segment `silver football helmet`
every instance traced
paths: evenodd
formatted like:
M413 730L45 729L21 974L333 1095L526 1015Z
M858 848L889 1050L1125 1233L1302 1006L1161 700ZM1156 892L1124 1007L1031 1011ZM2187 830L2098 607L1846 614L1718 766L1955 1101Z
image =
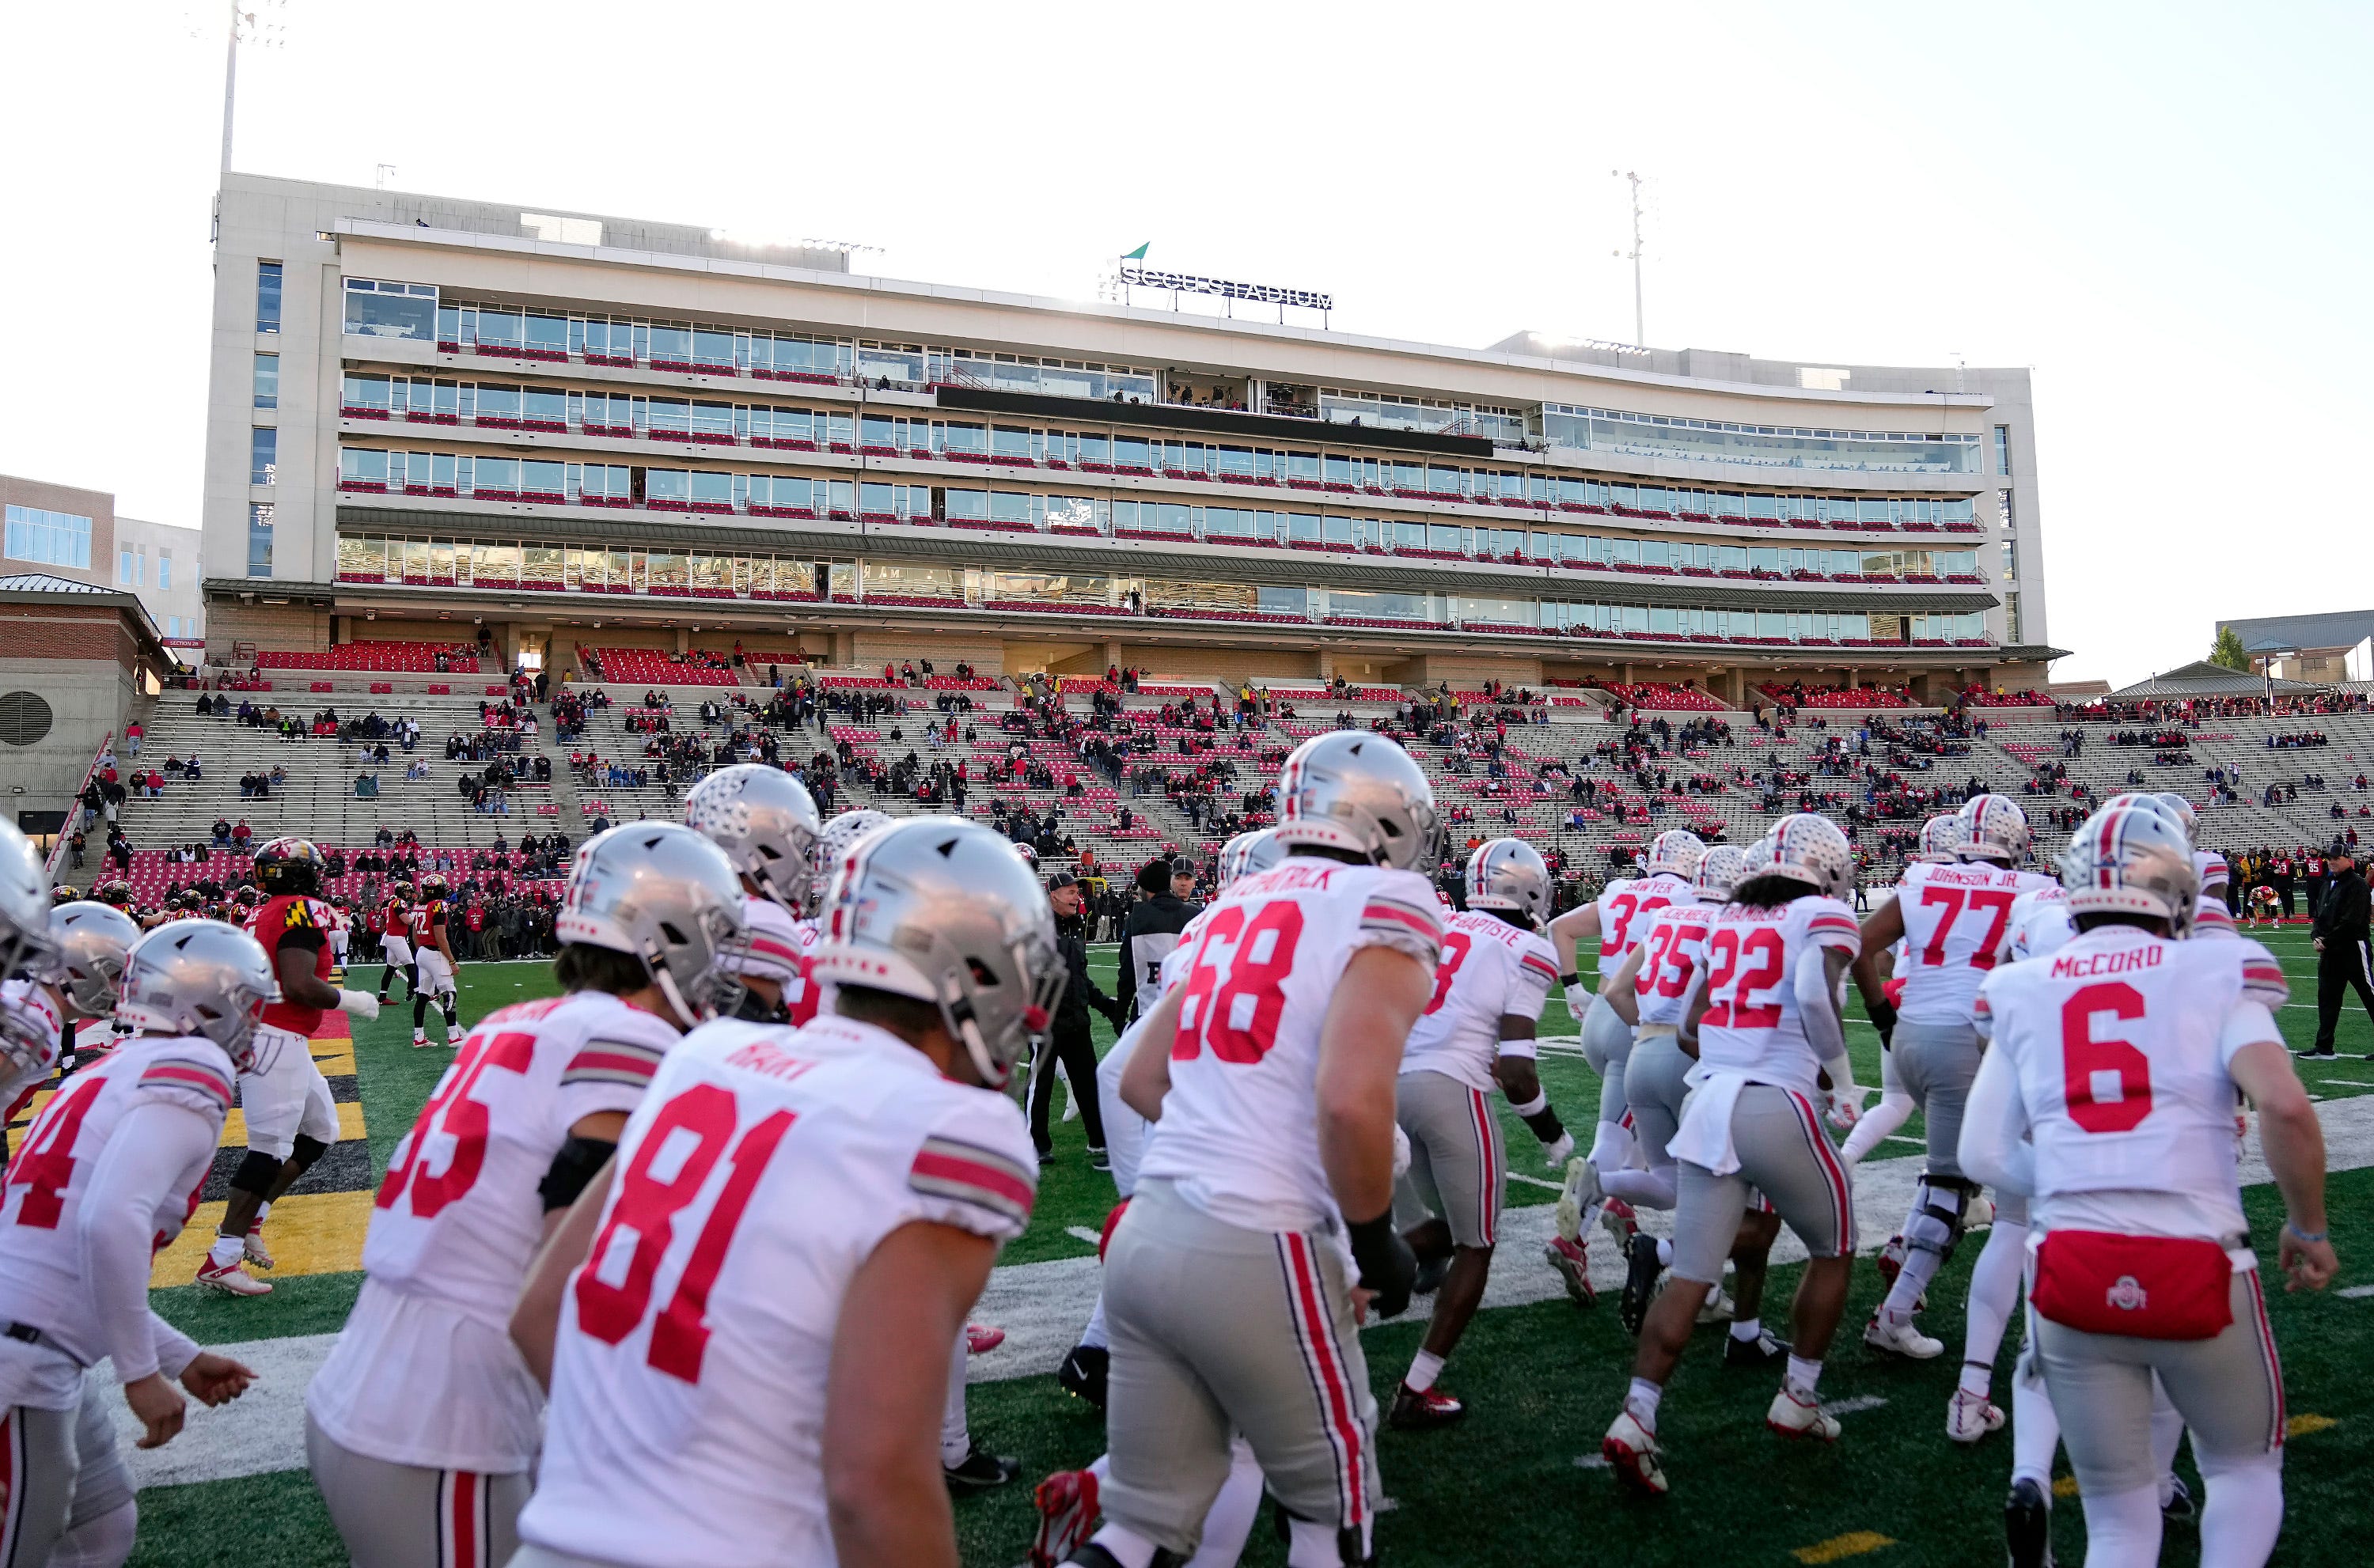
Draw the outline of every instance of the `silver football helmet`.
M840 869L850 848L863 837L894 821L888 813L870 809L858 809L839 813L824 825L816 851L817 901L820 905L827 881Z
M1919 837L1918 849L1912 859L1918 862L1946 863L1957 860L1961 850L1969 840L1969 827L1958 813L1947 813L1932 817L1923 825Z
M1698 836L1687 830L1674 829L1660 833L1651 839L1642 854L1640 867L1643 875L1668 873L1686 880L1695 878L1699 860L1706 851L1706 845Z
M1351 852L1369 863L1405 870L1431 870L1440 854L1441 826L1429 783L1420 766L1391 738L1367 731L1336 731L1304 741L1286 760L1277 784L1279 824L1273 831L1289 848L1322 848Z
M1275 829L1261 829L1237 835L1224 845L1217 858L1216 886L1224 890L1240 877L1271 869L1288 857L1288 848L1277 839Z
M1825 896L1844 900L1851 895L1854 878L1853 850L1840 829L1828 818L1814 813L1792 813L1778 819L1767 836L1749 849L1743 881L1771 873L1804 883Z
M2189 844L2196 849L2199 845L2199 813L2190 799L2180 792L2157 792L2154 797L2184 831Z
M1538 928L1548 917L1553 896L1552 876L1545 860L1533 846L1516 837L1503 837L1488 841L1475 848L1465 869L1465 901L1468 908L1516 912L1529 925Z
M1737 847L1725 845L1710 847L1700 860L1694 886L1701 901L1714 904L1727 900L1733 888L1745 877L1747 861L1746 851Z
M2180 826L2161 810L2106 806L2081 824L2059 859L2059 871L2066 894L2066 907L2073 917L2089 913L2125 913L2165 919L2170 937L2184 937L2193 922L2200 886L2190 845Z
M835 871L823 895L812 969L819 982L878 990L934 1003L983 1084L1002 1089L1029 1037L1047 1029L1068 977L1055 943L1052 912L1044 891L1005 838L982 825L943 814L907 819L860 839Z
M141 936L138 925L120 909L92 901L80 900L55 907L51 913L51 934L59 951L53 982L76 1009L87 1017L105 1017L117 1002L128 950Z
M686 797L686 825L722 848L738 874L747 879L759 894L795 915L806 914L814 900L815 858L823 825L814 801L805 785L782 769L763 763L745 763L718 769L697 783Z
M53 904L45 862L28 838L12 824L0 820L0 979L50 972L57 957L50 930L50 913Z
M2026 857L2033 837L2024 809L2007 796L1983 792L1968 800L1958 813L1967 831L1967 838L1957 853L1964 860L1994 860L2016 865Z
M223 921L193 919L171 921L145 933L129 948L123 966L115 1016L136 1029L162 1035L206 1037L226 1051L237 1071L247 1072L254 1058L254 1038L264 1007L279 995L264 949L249 933Z
M555 927L558 939L628 954L639 959L685 1028L735 1009L741 989L738 974L747 937L744 894L725 852L688 827L668 823L640 822L611 828L586 840L578 849Z

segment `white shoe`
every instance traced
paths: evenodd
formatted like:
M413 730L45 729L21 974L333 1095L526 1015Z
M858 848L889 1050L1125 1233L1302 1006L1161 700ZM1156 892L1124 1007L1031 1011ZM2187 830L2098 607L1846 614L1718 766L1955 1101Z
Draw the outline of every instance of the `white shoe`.
M1954 1443L1971 1444L2002 1428L2007 1421L2004 1412L1983 1396L1957 1387L1950 1401L1946 1423L1946 1434Z
M1570 1242L1581 1242L1586 1223L1584 1209L1598 1204L1602 1195L1596 1174L1587 1158L1579 1156L1568 1161L1560 1196L1556 1205L1555 1223L1558 1235Z
M1922 1334L1910 1318L1894 1323L1882 1314L1875 1315L1867 1326L1863 1339L1866 1348L1889 1355L1916 1360L1931 1360L1941 1354L1945 1347L1941 1340Z
M430 1043L424 1030L416 1030L411 1044L414 1049L429 1048Z
M1736 1315L1735 1303L1719 1284L1712 1289L1697 1315L1696 1323L1700 1326L1730 1322Z
M1639 1421L1628 1401L1604 1437L1602 1455L1619 1480L1633 1490L1653 1496L1663 1496L1669 1491L1669 1483L1662 1467L1661 1451L1654 1433Z
M456 1025L448 1027L446 1044L450 1047L458 1047L466 1036L466 1031Z
M1800 1394L1784 1384L1768 1409L1766 1419L1767 1426L1777 1434L1790 1438L1809 1438L1824 1442L1836 1442L1842 1430L1837 1419L1823 1412L1816 1398Z
M273 1288L269 1283L253 1279L238 1263L218 1267L209 1258L198 1270L194 1282L203 1289L237 1296L257 1296L270 1293Z
M250 1230L243 1239L243 1258L248 1265L265 1270L272 1270L276 1266L274 1258L262 1241L260 1228Z

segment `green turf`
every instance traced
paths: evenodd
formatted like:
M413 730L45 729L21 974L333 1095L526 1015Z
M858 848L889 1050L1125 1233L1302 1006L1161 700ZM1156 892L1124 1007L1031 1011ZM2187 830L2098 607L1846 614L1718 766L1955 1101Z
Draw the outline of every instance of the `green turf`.
M2005 1439L1958 1450L1941 1433L1956 1357L1920 1367L1868 1362L1844 1334L1822 1385L1826 1398L1882 1397L1886 1405L1845 1417L1847 1437L1836 1450L1799 1450L1768 1438L1757 1421L1773 1379L1722 1371L1713 1333L1701 1334L1663 1405L1676 1496L1655 1506L1619 1497L1608 1475L1575 1467L1595 1446L1628 1376L1630 1348L1609 1305L1587 1313L1557 1301L1481 1314L1444 1378L1475 1410L1463 1427L1429 1434L1383 1433L1379 1462L1393 1508L1379 1536L1388 1561L1404 1564L1487 1564L1607 1559L1619 1563L1789 1564L1791 1551L1862 1530L1890 1538L1866 1558L1876 1565L2000 1562L1999 1502L2010 1458ZM2291 1521L2278 1561L2307 1564L2360 1561L2355 1532L2374 1521L2356 1485L2374 1449L2374 1302L2325 1295L2271 1301L2293 1410L2340 1423L2297 1439L2286 1466ZM344 1561L308 1478L291 1473L144 1492L139 1563L284 1568ZM1099 1421L1042 1376L974 1387L970 1398L976 1433L1025 1461L1027 1477L1087 1462L1103 1445ZM267 1300L229 1303L180 1289L152 1293L159 1310L202 1339L218 1340L328 1331L340 1322L359 1277L348 1274L282 1281ZM383 1163L451 1056L410 1049L410 1007L400 1003L355 1034L374 1158ZM1099 1225L1113 1199L1110 1179L1088 1170L1080 1122L1058 1123L1029 1232L1005 1253L1008 1264L1090 1254L1067 1230ZM1025 1489L960 1504L958 1529L968 1565L1004 1568L1021 1560L1032 1522ZM2345 1284L2374 1278L2373 1170L2335 1176L2332 1202ZM2340 1060L2304 1065L2310 1093L2327 1098L2374 1090L2374 1031L2356 1013L2340 1026ZM466 964L460 974L465 1024L505 1002L550 993L547 966ZM1542 1079L1571 1126L1587 1131L1597 1098L1597 1076L1554 1039L1543 1055ZM1388 1392L1414 1351L1423 1324L1412 1320L1366 1336L1372 1386ZM2312 1000L2314 959L2298 930L2270 937L2302 1003ZM1850 1027L1858 1074L1867 1087L1879 1083L1877 1036L1859 1020ZM1545 1175L1529 1133L1502 1107L1514 1172ZM1959 1304L1976 1247L1956 1258L1936 1290L1942 1304ZM1875 1272L1860 1268L1848 1323L1867 1313L1880 1293ZM2295 1005L2278 1016L2296 1048L2313 1036L2313 1012ZM2065 1561L2083 1553L2076 1508L2063 1507L2057 1533ZM2272 1235L2279 1216L2270 1189L2250 1194L2260 1235ZM1555 996L1541 1025L1544 1037L1573 1035L1575 1024ZM1795 1270L1776 1270L1768 1316L1779 1326ZM2191 1565L2198 1555L2192 1531L2173 1531L2166 1561ZM1918 1153L1918 1116L1875 1157ZM1516 1206L1553 1200L1548 1188L1517 1182L1508 1196ZM1282 1562L1264 1525L1245 1562ZM1958 1307L1947 1306L1929 1326L1950 1339L1961 1327ZM1099 982L1111 989L1113 959L1108 948L1091 955ZM1501 1268L1539 1268L1536 1259L1510 1256ZM349 984L375 982L376 967L360 967Z

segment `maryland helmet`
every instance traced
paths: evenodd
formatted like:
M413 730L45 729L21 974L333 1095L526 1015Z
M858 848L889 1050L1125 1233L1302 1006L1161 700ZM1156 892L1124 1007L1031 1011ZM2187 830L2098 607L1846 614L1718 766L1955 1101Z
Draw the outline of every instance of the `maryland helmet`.
M128 948L143 934L135 921L114 907L89 901L77 901L58 907L51 912L50 928L58 954L52 971L53 980L79 1012L90 1017L102 1017L112 1012L117 1001Z
M762 763L745 763L720 769L699 781L686 797L686 825L718 845L736 871L766 898L795 915L804 914L812 903L816 849L823 825L814 801L805 785L782 769Z
M1482 844L1473 852L1465 870L1465 902L1468 908L1504 911L1521 915L1525 924L1537 927L1548 917L1552 900L1552 879L1546 863L1534 847L1516 837L1501 837Z
M743 891L723 851L688 827L670 823L640 822L609 829L589 838L578 848L554 929L559 940L623 953L638 959L686 1027L734 1009L741 988L735 974L748 935Z
M2190 846L2180 826L2162 811L2133 807L2104 807L2080 825L2059 858L2059 871L2072 917L2096 912L2136 915L2166 920L2169 936L2183 937L2193 921L2200 885Z
M1364 731L1337 731L1306 740L1286 759L1277 785L1280 822L1274 831L1284 846L1346 850L1366 862L1405 870L1430 869L1439 857L1441 825L1427 775L1398 743L1381 734Z
M216 920L182 919L166 923L144 934L127 952L116 1016L135 1028L170 1036L196 1036L210 1039L229 1056L235 1069L245 1072L254 1058L254 1037L264 1007L278 994L269 962L260 943L235 926Z
M431 874L422 878L418 885L418 896L424 900L441 899L448 895L449 888L446 879L442 875Z
M94 888L91 895L94 900L128 912L135 901L134 890L129 881L118 878L100 883Z
M311 841L292 836L276 838L260 847L254 854L254 879L267 895L311 895L319 893L325 859Z
M820 939L813 955L812 971L818 981L889 992L934 1004L984 1085L1002 1088L1029 1037L1047 1029L1068 977L1055 943L1052 912L1045 892L999 834L978 823L935 815L909 819L858 841L833 872L819 907Z
M1641 871L1644 875L1666 873L1686 880L1693 879L1707 847L1698 836L1687 830L1673 829L1659 834L1650 841L1641 857Z

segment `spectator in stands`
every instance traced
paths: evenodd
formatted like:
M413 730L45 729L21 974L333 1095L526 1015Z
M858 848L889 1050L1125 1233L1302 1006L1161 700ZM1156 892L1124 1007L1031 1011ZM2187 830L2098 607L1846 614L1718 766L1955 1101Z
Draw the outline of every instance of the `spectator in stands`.
M232 848L242 852L247 849L253 838L253 829L243 816L230 829L229 841Z
M354 795L358 800L377 799L380 792L380 782L376 773L366 770L358 773L354 782Z

